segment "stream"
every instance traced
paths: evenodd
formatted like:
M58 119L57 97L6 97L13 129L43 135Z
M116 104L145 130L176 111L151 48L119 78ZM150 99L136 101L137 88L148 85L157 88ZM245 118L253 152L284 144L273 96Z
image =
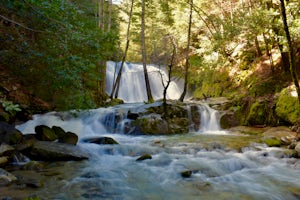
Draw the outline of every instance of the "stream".
M47 199L111 199L116 200L123 199L127 200L138 199L160 200L169 199L181 200L208 199L270 199L295 200L300 198L300 163L299 159L284 157L283 149L277 148L270 148L260 143L256 136L238 134L223 130L213 124L218 123L216 112L212 109L201 113L201 117L204 122L198 131L192 130L188 133L173 135L147 136L143 135L127 135L122 133L122 126L129 120L125 117L118 122L112 122L115 114L125 113L129 110L145 109L148 105L138 104L125 104L120 106L84 111L78 111L59 113L54 112L41 115L35 115L34 119L16 127L24 133L33 133L35 125L44 124L50 126L60 126L67 131L78 133L80 139L79 146L88 151L91 156L89 160L77 162L60 162L48 164L43 170L35 172L34 176L40 176L43 181L43 187L29 190L22 190L22 193L34 194ZM101 145L81 142L83 139L96 136L105 136L113 138L120 143L116 145ZM135 160L146 153L152 155L152 159L137 161ZM190 177L183 177L182 172L190 172Z
M34 133L34 127L38 125L59 126L65 130L76 133L79 137L78 145L90 154L90 159L83 161L55 162L45 163L41 169L26 169L14 170L14 175L19 175L33 183L33 187L24 187L20 186L1 188L0 195L1 200L7 196L23 199L29 196L37 196L45 199L68 200L72 199L85 200L89 199L118 200L193 200L197 199L240 200L260 199L265 200L293 200L300 199L300 160L286 157L283 148L270 148L260 142L260 137L253 135L247 135L220 129L218 112L204 104L198 106L201 123L197 130L191 121L188 132L174 135L136 135L124 134L124 130L127 124L132 121L126 117L128 112L136 113L160 103L158 101L153 104L133 103L147 101L144 84L142 64L125 63L122 76L119 97L127 103L113 107L82 111L52 112L41 115L34 115L33 119L16 127L24 134ZM165 69L154 66L148 66L151 87L155 100L161 99L163 88L161 77L167 77ZM110 137L116 140L119 144L115 145L101 145L82 142L87 138L100 137L105 136ZM107 91L109 95L117 72L115 68L116 63L108 62L107 69ZM173 80L168 90L168 99L178 99L181 93L180 80ZM137 161L138 158L145 154L150 154L152 159ZM192 121L191 108L187 106L188 120ZM119 62L117 68L121 67Z

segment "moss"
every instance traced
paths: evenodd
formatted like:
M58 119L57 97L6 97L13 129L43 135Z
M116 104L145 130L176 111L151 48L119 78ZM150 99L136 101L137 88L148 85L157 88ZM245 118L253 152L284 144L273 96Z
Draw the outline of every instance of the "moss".
M292 96L291 94L292 90L291 87L289 87L285 89L280 93L278 100L276 104L276 113L283 121L288 122L293 124L297 122L297 121L300 117L300 108L297 97Z
M269 146L270 147L279 147L281 146L281 142L280 139L273 137L268 137L270 138L265 138L264 137L263 142Z
M252 125L260 125L265 124L266 120L265 114L266 112L266 106L264 102L256 102L252 104L250 108L250 111L247 118L247 124Z

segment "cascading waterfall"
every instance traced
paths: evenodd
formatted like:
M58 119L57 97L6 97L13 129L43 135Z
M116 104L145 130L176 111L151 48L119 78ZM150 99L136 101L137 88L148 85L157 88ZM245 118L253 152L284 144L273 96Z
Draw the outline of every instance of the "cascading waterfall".
M188 118L190 122L190 132L203 133L205 133L222 134L227 132L221 130L220 125L220 118L219 113L218 111L211 108L206 104L200 104L192 105L194 109L192 112L191 105L188 104L187 107Z
M77 144L91 153L90 160L82 162L79 166L72 162L66 162L66 166L71 165L68 170L72 176L65 179L61 178L65 171L58 173L52 173L56 182L44 182L44 187L36 188L33 193L48 199L122 199L126 200L133 199L200 199L206 200L215 199L264 199L295 200L299 199L300 177L300 163L297 159L287 158L282 159L282 154L279 149L269 148L257 144L252 147L243 148L239 151L223 149L221 145L215 145L219 141L226 141L230 144L237 140L244 141L247 136L204 134L187 134L168 136L156 136L126 135L121 132L128 121L127 116L128 111L136 112L152 105L127 104L114 107L84 111L74 114L54 112L42 115L35 115L34 119L16 127L24 133L32 133L36 125L44 124L50 126L60 126L67 131L76 132L80 138L106 136L111 137L118 141L120 145L100 145L81 142ZM190 109L189 119L200 119L202 125L198 128L197 132L205 133L219 130L217 112L204 105L193 105ZM136 161L137 158L145 153L152 154L152 160ZM180 175L185 171L191 171L191 178L185 178Z
M132 120L128 117L128 113L136 113L143 112L150 107L161 106L162 102L158 101L152 104L134 103L105 108L83 111L59 112L53 112L42 115L35 115L33 119L16 127L24 133L33 133L36 125L59 126L66 131L77 133L79 137L79 146L89 152L90 156L89 160L82 162L78 165L73 162L66 162L63 167L59 167L59 173L47 173L52 175L51 180L57 181L44 181L44 187L36 188L33 193L46 199L122 199L126 200L135 199L172 199L176 200L183 199L191 200L200 198L204 200L217 199L225 200L230 199L260 199L297 200L300 196L300 161L292 158L284 158L284 149L268 148L261 144L257 144L256 138L231 134L221 130L219 124L219 115L217 111L204 104L198 104L194 102L187 103L187 117L190 122L190 133L174 135L155 135L149 136L124 134ZM120 97L127 102L146 101L143 87L144 81L141 75L137 75L135 64L126 64L126 71L127 75L122 78L123 82L120 91ZM84 138L105 136L113 138L120 143L116 145L99 145L84 142ZM161 98L162 86L154 87L154 85L161 83L161 78L152 79L152 91L155 98ZM180 93L176 84L174 88L169 91L169 98L177 98ZM249 146L241 146L236 149L228 146L232 144L244 142L249 139ZM146 153L151 155L153 159L141 161L135 160ZM183 171L190 173L191 178L186 178L182 175ZM113 74L108 73L108 80L112 80ZM72 174L72 175L62 179L63 174ZM0 186L0 198L2 198L2 191ZM114 69L108 65L108 71ZM111 86L108 82L108 91ZM152 69L157 71L156 66ZM30 189L30 194L34 190Z
M123 68L120 84L120 88L119 90L118 97L128 103L143 102L147 101L147 96L143 68L142 64L125 62ZM152 93L154 100L163 99L163 93L162 76L165 83L168 79L167 73L165 67L160 67L153 65L147 65L147 69L149 77L150 85ZM120 68L121 63L117 63L111 61L107 62L106 75L106 91L110 96L112 89L114 80L116 77ZM178 99L182 92L183 81L179 79L173 79L167 91L167 99Z

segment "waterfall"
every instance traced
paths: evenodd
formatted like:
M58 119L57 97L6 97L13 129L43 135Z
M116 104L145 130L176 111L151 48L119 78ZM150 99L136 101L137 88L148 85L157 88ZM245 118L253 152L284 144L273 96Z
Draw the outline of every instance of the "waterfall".
M188 118L190 122L190 126L189 130L190 132L205 133L223 133L223 131L221 131L220 124L220 119L218 111L211 108L209 106L205 104L198 105L192 105L192 106L188 104L187 107Z
M143 102L147 101L147 96L145 82L144 73L142 64L124 62L123 70L120 83L120 87L118 97L126 102L126 103ZM150 84L151 89L154 100L163 99L163 92L164 88L162 82L162 76L165 83L167 82L168 78L167 71L164 67L160 67L153 65L148 65L147 68ZM107 62L106 75L106 92L110 95L113 85L114 79L116 79L121 63L117 63L110 61ZM183 81L179 79L173 79L167 91L167 99L178 99L182 92L183 85Z

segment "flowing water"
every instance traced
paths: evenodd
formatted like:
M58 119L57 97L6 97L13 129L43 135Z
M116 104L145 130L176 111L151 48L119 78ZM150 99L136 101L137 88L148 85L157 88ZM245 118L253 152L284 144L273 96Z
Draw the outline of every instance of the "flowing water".
M50 163L41 170L35 171L27 170L13 171L21 176L27 175L29 179L36 177L44 183L42 187L30 189L19 186L15 188L0 188L0 199L6 196L25 197L32 194L47 199L67 200L71 199L120 200L202 200L219 199L238 200L242 199L285 200L293 200L300 199L300 161L293 158L286 158L282 149L276 148L268 148L259 142L258 137L231 133L220 129L218 112L205 105L196 106L199 114L196 118L202 123L195 121L195 115L192 115L191 106L187 105L187 116L190 120L190 132L168 136L125 135L123 130L131 120L126 118L128 111L135 113L160 103L149 104L133 103L146 101L145 85L143 76L142 65L125 63L120 90L119 97L129 104L106 108L84 111L73 111L62 113L54 112L42 115L35 115L34 119L16 127L24 133L33 133L36 125L60 126L66 131L71 131L78 134L80 139L79 146L89 152L91 158L85 161L69 162L58 162ZM166 77L165 71L155 66L148 66L151 88L154 99L161 99L163 89L161 76ZM106 136L113 138L120 143L116 145L103 145L84 143L83 138ZM107 62L107 92L110 93L113 81L116 76L115 63ZM172 82L168 92L168 99L177 99L181 93L181 88L178 80ZM152 159L140 161L135 161L143 154L152 154ZM190 177L181 176L186 172Z
M202 122L199 129L184 134L168 136L158 136L126 135L122 133L124 124L131 120L126 118L126 114L129 110L136 111L141 110L150 105L134 104L126 104L121 106L78 112L57 113L53 112L43 115L35 115L34 119L18 127L23 133L32 133L35 126L40 124L60 126L66 130L78 133L81 142L84 138L99 136L113 137L120 145L101 145L79 142L79 146L87 150L91 156L89 160L78 162L67 162L54 164L39 174L46 177L43 187L29 191L46 199L107 199L123 200L141 199L158 200L231 199L270 199L295 200L300 198L300 161L292 158L285 158L282 150L278 148L268 148L262 144L258 143L258 138L254 136L237 135L220 129L218 125L218 116L216 111L206 106L198 106ZM140 161L135 160L145 153L152 154L152 159ZM180 174L187 171L191 173L190 178L185 178Z

